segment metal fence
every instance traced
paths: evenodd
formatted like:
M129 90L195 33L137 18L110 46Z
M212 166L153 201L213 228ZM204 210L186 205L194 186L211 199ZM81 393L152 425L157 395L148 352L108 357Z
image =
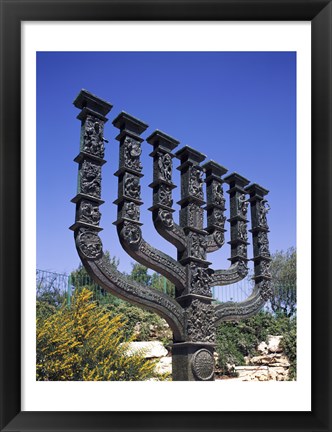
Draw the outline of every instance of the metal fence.
M93 299L105 303L114 300L114 296L108 293L91 279L88 275L77 272L70 275L57 273L44 270L36 269L36 288L37 298L51 297L59 303L66 301L70 305L72 296L75 290L86 287L93 291ZM214 299L224 302L231 301L238 302L243 301L251 294L253 287L252 280L246 279L235 284L221 287L213 287L212 292ZM171 294L170 284L163 275L155 274L148 279L144 276L136 278L139 282L148 284L152 287L166 293Z
M212 294L213 298L219 301L223 302L227 302L231 301L236 302L241 302L245 300L249 297L252 292L254 285L252 280L248 279L245 279L241 281L231 285L212 287Z

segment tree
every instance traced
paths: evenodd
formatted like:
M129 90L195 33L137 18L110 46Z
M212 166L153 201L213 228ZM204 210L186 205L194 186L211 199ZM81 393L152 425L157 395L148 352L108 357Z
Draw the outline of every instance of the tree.
M54 307L59 307L65 301L66 295L67 280L67 276L51 272L37 271L37 281L36 294L37 302L46 303Z
M148 273L148 268L140 264L136 263L132 265L132 270L130 274L130 278L139 282L146 286L156 289L174 297L175 295L175 289L174 285L163 276L155 272L150 275Z
M152 275L151 280L151 287L152 287L169 295L172 297L175 297L175 287L173 283L172 283L167 279L163 276L159 274L154 272Z
M146 360L139 354L127 356L128 343L133 339L126 340L123 329L124 321L121 315L113 316L105 307L99 306L92 299L93 293L84 287L83 289L75 294L70 308L64 305L54 313L45 318L37 317L37 380L48 381L134 381L148 379L155 376L154 370L155 364Z
M130 278L142 284L142 285L149 286L151 285L151 275L148 274L148 268L138 263L132 263L132 269L130 274Z
M76 290L82 290L83 287L90 289L94 294L94 298L101 303L106 304L118 304L122 301L117 297L106 291L96 283L92 279L87 272L84 266L80 263L78 268L75 271L71 272L70 279L71 286ZM119 264L119 260L116 256L111 257L109 252L106 250L104 255L112 267L117 269Z
M296 252L295 248L289 248L286 252L282 251L277 251L272 257L270 268L272 279L271 281L274 294L270 302L272 311L276 314L280 314L289 317L293 316L296 312L296 304L297 300L296 291Z

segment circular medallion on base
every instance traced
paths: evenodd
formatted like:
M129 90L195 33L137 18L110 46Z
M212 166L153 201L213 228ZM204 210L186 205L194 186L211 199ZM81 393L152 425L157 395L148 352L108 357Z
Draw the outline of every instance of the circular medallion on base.
M214 359L213 355L209 350L205 349L200 349L193 355L192 362L192 369L195 376L198 380L206 381L211 380L214 374Z

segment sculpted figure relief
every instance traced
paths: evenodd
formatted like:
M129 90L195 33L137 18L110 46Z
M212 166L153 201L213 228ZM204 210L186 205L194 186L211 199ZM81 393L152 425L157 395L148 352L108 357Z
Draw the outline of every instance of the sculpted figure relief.
M260 296L266 301L268 301L271 297L273 295L273 291L271 286L271 282L268 280L264 280L260 282L258 284Z
M224 234L221 230L217 229L216 229L213 235L213 237L217 245L221 246L223 245L225 240L224 235Z
M132 138L126 137L125 142L125 166L140 172L142 169L142 165L140 161L140 156L142 152L140 143Z
M158 165L160 174L160 178L166 181L171 182L172 180L172 157L167 153L163 154L159 153Z
M245 257L247 254L247 246L245 244L241 244L237 246L237 249L238 255L243 256Z
M246 223L243 221L239 221L238 224L238 235L239 239L244 240L242 241L247 241L248 239Z
M100 198L101 188L101 168L100 166L86 160L82 163L81 178L81 192L85 194Z
M170 207L173 205L172 194L172 189L168 186L164 184L162 184L160 185L159 194L159 202L164 205Z
M205 259L206 253L207 241L205 237L200 235L196 233L191 233L191 256L200 259L204 260Z
M238 207L240 214L241 215L245 217L246 217L248 209L249 203L246 199L246 198L245 194L241 194L238 201Z
M211 343L215 342L215 317L214 310L210 305L203 302L197 299L194 299L188 309L186 310L187 314L187 329L188 335L190 340L196 342L202 341Z
M139 226L126 221L125 220L123 227L121 231L121 235L125 241L126 241L130 244L136 244L140 242L142 236L141 234L141 230Z
M268 200L263 200L260 202L259 209L259 226L264 228L268 228L267 219L267 215L270 209L270 207L267 201Z
M262 262L261 260L261 275L264 276L271 277L270 270L270 262L268 261L263 260Z
M225 204L226 200L224 197L222 185L219 183L214 183L213 187L214 197L214 203L222 207L223 211L225 208Z
M85 129L83 139L84 137L83 147L83 151L92 154L101 158L105 157L104 156L104 142L108 142L103 138L103 127L101 123L95 119L89 116L86 121Z
M259 253L260 255L270 257L269 247L269 243L267 235L267 233L263 231L260 231L258 234L258 241Z
M189 193L197 197L202 199L203 197L203 185L204 181L202 175L203 177L203 173L201 170L194 166L195 167L192 167L190 172L189 187Z
M130 174L126 174L125 180L124 183L124 191L125 195L131 198L138 199L140 199L140 192L141 190L140 185L139 178L135 176Z
M172 213L166 210L160 209L158 213L158 215L161 220L165 226L170 228L174 226L174 222L173 220Z
M86 257L91 259L95 259L100 257L102 253L102 244L100 239L97 233L93 231L85 229L80 229L79 234L77 237L77 242L79 247L83 253Z
M225 223L226 219L226 216L223 215L223 211L219 209L215 209L214 211L214 215L216 226L217 224L220 228L224 228Z
M82 201L80 208L80 220L94 225L98 225L101 217L101 214L98 206L93 204L90 202L86 201Z
M194 293L207 296L211 296L211 287L210 289L211 278L210 273L209 275L210 270L205 268L199 267L194 263L191 263L191 270L192 274L191 285L191 292Z
M124 205L124 217L126 217L133 220L138 221L140 217L140 211L139 206L132 202L126 202Z

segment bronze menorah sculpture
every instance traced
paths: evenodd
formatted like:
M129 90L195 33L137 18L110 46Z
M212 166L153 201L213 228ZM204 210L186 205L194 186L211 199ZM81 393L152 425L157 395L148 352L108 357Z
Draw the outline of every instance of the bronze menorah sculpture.
M115 174L118 178L117 219L114 223L122 246L129 255L140 263L162 274L175 285L175 298L131 280L112 267L104 256L101 240L98 234L102 229L99 225L101 214L98 207L104 202L101 198L101 170L104 163L104 140L103 131L107 113L112 109L112 105L82 89L73 104L81 110L78 118L81 122L80 154L74 159L79 165L78 193L72 201L76 204L76 223L70 228L75 232L76 247L83 264L93 279L101 286L121 298L157 313L167 321L173 332L172 363L172 376L175 381L199 380L204 381L214 380L214 354L216 327L221 321L242 319L252 316L262 308L271 295L269 266L271 261L267 234L269 230L266 217L269 207L265 198L269 191L256 184L249 185L249 181L237 173L221 178L228 170L213 161L201 165L205 158L203 154L187 146L172 154L180 142L158 130L152 133L146 140L153 148L153 181L150 185L153 191L152 219L157 232L177 248L177 261L149 244L142 237L140 217L141 196L140 179L143 175L140 159L142 141L141 135L149 125L122 111L112 123L120 131L116 138L120 144L119 168ZM248 273L247 258L248 235L247 230L247 214L250 203L255 284L252 294L243 302L227 302L215 304L210 287L230 285L244 279ZM229 184L230 218L230 268L218 270L212 270L206 254L216 251L224 245L226 199L223 192L223 183ZM174 221L172 191L176 186L172 181L173 157L180 159L181 191L179 225ZM207 227L203 227L205 210L207 215ZM206 187L206 203L204 199L204 183Z

